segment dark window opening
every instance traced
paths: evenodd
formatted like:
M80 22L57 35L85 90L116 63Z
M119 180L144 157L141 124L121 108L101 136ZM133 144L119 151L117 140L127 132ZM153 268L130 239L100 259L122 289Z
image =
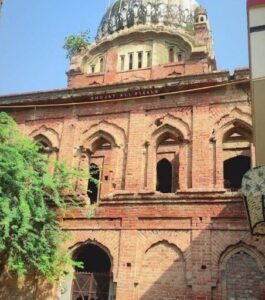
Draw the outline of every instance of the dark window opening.
M91 73L95 73L95 66L93 64L91 67Z
M201 22L204 22L204 17L202 17L200 18Z
M147 54L147 67L151 67L152 61L151 51L148 51Z
M157 163L157 191L161 192L162 193L171 193L172 191L172 165L167 159L163 159Z
M173 48L170 48L169 51L169 62L172 63L174 62L174 52Z
M226 189L230 189L233 191L239 190L241 187L242 180L244 175L251 167L251 161L250 157L246 156L240 155L224 161L224 186Z
M138 52L138 67L139 69L142 68L142 64L143 52Z
M48 154L52 152L52 148L51 144L47 138L41 135L36 137L35 138L35 139L39 147L39 153L44 154Z
M89 171L92 178L89 179L88 186L88 190L87 192L88 196L90 199L91 204L96 204L98 200L99 192L99 185L100 175L100 171L97 165L92 163L90 166L90 170Z
M130 53L129 56L129 70L132 70L133 68L133 53Z
M121 61L121 71L124 71L125 65L125 56L123 55L120 57Z
M178 56L178 61L181 62L183 61L183 57L182 53L179 53Z
M104 70L104 60L102 57L100 60L100 72L101 74Z
M92 244L90 244L82 247L78 250L74 260L83 264L83 268L76 267L75 277L73 281L72 294L72 300L91 300L95 299L100 300L108 300L109 298L110 284L112 284L111 267L111 263L110 259L108 255L104 250L97 246Z

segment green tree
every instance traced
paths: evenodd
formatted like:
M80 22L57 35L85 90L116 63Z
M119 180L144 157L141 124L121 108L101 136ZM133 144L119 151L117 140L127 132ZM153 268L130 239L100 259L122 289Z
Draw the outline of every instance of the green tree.
M0 113L0 266L2 271L6 270L17 275L25 275L33 271L51 280L58 280L67 269L76 265L67 250L62 247L67 237L62 230L55 210L64 211L70 206L78 204L78 197L75 192L73 184L75 177L81 175L76 172L68 170L63 163L56 163L54 174L50 174L48 170L48 158L40 152L40 147L35 141L19 132L13 119L5 113Z
M65 38L64 44L63 48L67 51L67 58L70 58L75 55L78 54L81 49L86 47L91 44L90 39L90 35L89 31L85 31L80 33L75 35L75 34L70 35Z

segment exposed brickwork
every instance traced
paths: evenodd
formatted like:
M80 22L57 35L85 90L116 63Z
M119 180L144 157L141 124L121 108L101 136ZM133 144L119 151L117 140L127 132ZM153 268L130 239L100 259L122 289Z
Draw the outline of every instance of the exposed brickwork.
M186 293L187 288L185 274L185 263L181 253L176 247L164 242L162 242L147 250L142 260L141 274L139 280L139 299L143 300L164 299L181 299Z
M265 273L260 271L255 258L251 257L247 252L241 251L232 256L227 263L226 271L221 275L225 277L226 283L226 295L227 299L261 299L265 296L263 292L264 288L263 284Z
M90 162L103 166L100 205L91 221L78 213L74 219L72 213L63 223L63 227L71 233L74 239L67 246L74 250L83 243L94 243L106 250L111 259L117 300L212 299L218 300L225 299L226 295L233 297L232 290L238 286L238 291L250 298L250 275L264 287L263 269L264 263L265 242L261 239L255 239L250 236L244 206L240 196L224 190L223 183L223 135L235 124L244 130L251 127L251 110L245 90L249 87L245 85L243 90L234 86L181 95L169 95L163 98L153 96L149 99L130 100L95 103L72 107L24 109L9 110L18 122L21 130L32 137L44 135L57 150L56 157L65 160L69 166L87 170ZM178 172L179 186L175 184L174 189L177 193L163 194L156 193L156 162L162 158L172 159L173 155L179 155ZM252 246L252 252L240 259L236 254L224 262L223 257L230 252L231 247L243 249ZM167 146L159 144L163 136L176 138L177 142ZM253 291L253 298L262 300L265 292L257 286ZM110 149L97 149L102 138L112 145ZM55 299L59 291L49 289L46 299ZM39 286L38 296L41 300L43 290L47 291L42 282ZM85 180L78 186L86 188L88 182ZM241 285L237 276L234 282L233 272L240 276ZM71 282L65 295L71 292ZM253 157L253 146L250 152Z

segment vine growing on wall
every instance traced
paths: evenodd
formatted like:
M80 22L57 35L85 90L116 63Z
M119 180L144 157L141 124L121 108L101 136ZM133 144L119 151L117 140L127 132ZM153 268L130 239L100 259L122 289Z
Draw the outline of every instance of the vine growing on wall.
M77 206L80 200L73 184L77 176L84 176L78 172L69 169L61 162L55 163L55 170L53 176L48 170L48 158L40 150L40 146L32 139L23 135L18 129L14 120L5 113L0 113L0 228L0 272L6 271L20 275L25 275L33 271L53 281L59 280L66 270L74 267L78 264L73 261L68 251L62 246L68 237L61 228L56 211L65 212L68 207Z
M91 44L90 39L90 33L87 29L87 31L81 32L78 34L73 34L66 37L65 39L63 48L67 51L67 58L71 58L77 54L79 53L82 48L85 48Z

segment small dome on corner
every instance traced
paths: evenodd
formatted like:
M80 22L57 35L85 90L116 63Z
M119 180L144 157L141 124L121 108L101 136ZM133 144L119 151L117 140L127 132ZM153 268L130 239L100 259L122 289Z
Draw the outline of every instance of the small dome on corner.
M207 15L207 11L204 7L200 5L201 6L198 6L195 10L194 14L196 15L194 16L203 15Z

